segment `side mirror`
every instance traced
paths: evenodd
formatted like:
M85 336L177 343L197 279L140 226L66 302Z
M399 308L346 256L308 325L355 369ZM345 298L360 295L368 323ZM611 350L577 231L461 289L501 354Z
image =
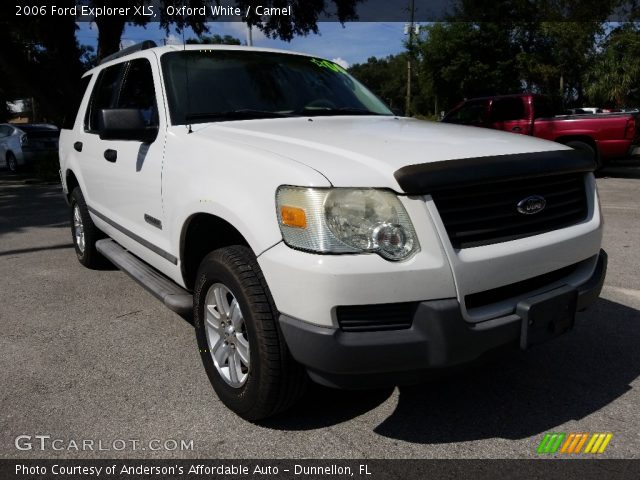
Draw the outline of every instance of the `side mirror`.
M121 140L138 141L148 143L154 141L157 136L158 130L157 126L151 127L146 125L143 111L136 109L102 109L100 112L98 130L100 139L105 140Z

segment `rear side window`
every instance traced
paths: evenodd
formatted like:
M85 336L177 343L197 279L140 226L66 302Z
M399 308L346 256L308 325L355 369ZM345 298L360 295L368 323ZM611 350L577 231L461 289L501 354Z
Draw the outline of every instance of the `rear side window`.
M535 118L549 118L559 114L562 112L562 107L561 103L558 99L546 97L536 96L533 98L533 102Z
M123 64L119 64L107 68L101 71L99 75L93 90L92 95L85 119L85 130L91 132L96 132L98 128L99 113L101 109L111 108L115 101L119 87Z
M525 116L525 111L522 97L515 97L513 98L508 98L498 99L493 102L491 110L491 122L498 122L523 119Z
M124 73L122 87L114 108L120 108L137 109L141 111L147 126L158 126L158 118L154 85L150 62L146 59L137 59L130 62L126 68Z
M87 75L81 79L78 91L67 111L62 123L62 129L73 129L74 124L77 116L79 112L79 108L90 81L92 75Z

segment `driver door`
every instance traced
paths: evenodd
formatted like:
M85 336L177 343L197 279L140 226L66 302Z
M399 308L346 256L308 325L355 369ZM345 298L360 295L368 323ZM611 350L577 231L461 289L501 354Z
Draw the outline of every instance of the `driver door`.
M98 79L87 120L88 126L86 134L92 137L90 142L85 142L92 165L89 206L93 208L92 213L115 229L112 236L125 247L158 268L166 261L159 252L166 252L168 248L168 236L165 229L161 194L161 181L165 127L164 120L159 118L157 105L162 101L158 91L159 75L153 65L157 62L154 56L133 59L121 65L105 69ZM152 142L131 140L104 140L99 137L99 111L106 108L127 109L140 109L148 127L158 126L158 135ZM101 89L108 90L101 94Z

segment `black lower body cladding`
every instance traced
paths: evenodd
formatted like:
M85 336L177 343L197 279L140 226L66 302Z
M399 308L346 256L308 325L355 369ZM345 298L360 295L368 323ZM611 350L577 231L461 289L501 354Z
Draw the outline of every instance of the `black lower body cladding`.
M516 313L476 324L472 324L464 320L459 302L455 298L420 302L414 314L411 327L407 329L387 331L348 332L340 329L317 326L284 315L280 315L280 325L289 349L296 360L306 366L311 377L316 381L325 385L344 388L380 386L414 382L422 376L426 370L450 367L475 360L483 354L499 347L513 345L515 349L520 343L522 320ZM583 310L596 301L603 286L607 264L607 254L601 250L593 276L583 284L576 288L577 302L574 307L578 311ZM566 286L558 289L559 294L566 291Z

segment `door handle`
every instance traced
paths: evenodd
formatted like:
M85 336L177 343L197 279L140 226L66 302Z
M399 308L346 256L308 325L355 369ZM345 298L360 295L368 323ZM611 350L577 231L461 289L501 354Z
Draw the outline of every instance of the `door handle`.
M112 163L116 162L117 158L117 151L112 149L106 149L104 153L104 158L108 161Z
M73 144L73 148L78 152L82 152L83 147L83 143L79 141L78 141Z
M513 127L512 130L514 132L519 132L521 131L521 127L515 126L517 127Z

